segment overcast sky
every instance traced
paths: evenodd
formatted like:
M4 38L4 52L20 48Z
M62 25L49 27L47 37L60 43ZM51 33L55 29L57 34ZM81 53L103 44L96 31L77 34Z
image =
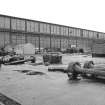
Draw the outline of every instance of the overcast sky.
M103 32L105 32L105 0L0 0L0 14L8 15L13 16L25 18L37 20L47 22L59 24L66 25L74 27L82 28L92 30Z

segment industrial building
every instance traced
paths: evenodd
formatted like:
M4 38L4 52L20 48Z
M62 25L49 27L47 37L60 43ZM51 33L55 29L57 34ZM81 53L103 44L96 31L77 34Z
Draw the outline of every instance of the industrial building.
M83 48L85 52L86 51L91 51L92 47L92 46L94 43L94 41L103 40L105 40L105 33L93 31L91 30L83 29L67 26L56 24L55 24L44 22L33 20L21 18L11 16L1 15L0 16L0 47L3 47L7 45L14 45L27 43L31 43L37 48L40 50L42 48L56 48L63 49L74 46L78 48Z

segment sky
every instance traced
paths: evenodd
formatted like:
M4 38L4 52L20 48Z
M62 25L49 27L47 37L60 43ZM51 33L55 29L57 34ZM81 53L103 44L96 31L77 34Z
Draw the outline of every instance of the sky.
M31 19L41 21L53 23L70 26L73 27L81 28L86 29L102 32L105 32L105 0L0 0L0 14L13 16L18 17Z

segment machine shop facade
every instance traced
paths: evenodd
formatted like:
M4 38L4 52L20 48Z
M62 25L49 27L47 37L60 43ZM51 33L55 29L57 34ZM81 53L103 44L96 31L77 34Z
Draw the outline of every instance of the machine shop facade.
M21 18L9 16L4 15L0 15L0 47L5 47L5 46L10 44L11 45L23 44L28 43L32 43L34 46L40 50L42 48L56 48L63 49L71 47L73 45L78 48L83 48L85 52L86 51L90 51L92 48L93 43L94 45L94 41L99 40L105 40L105 33L101 32L94 31L90 30L83 29L72 27L56 24L55 24L44 22L33 20Z

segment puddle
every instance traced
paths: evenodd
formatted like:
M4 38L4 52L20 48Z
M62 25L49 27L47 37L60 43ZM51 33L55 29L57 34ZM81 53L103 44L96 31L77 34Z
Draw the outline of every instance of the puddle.
M29 70L13 70L21 73L26 73L26 75L47 75L45 73L37 71Z
M45 75L45 73L37 71L33 71L26 73L26 75Z
M12 70L15 71L22 73L26 73L31 71L33 70Z

